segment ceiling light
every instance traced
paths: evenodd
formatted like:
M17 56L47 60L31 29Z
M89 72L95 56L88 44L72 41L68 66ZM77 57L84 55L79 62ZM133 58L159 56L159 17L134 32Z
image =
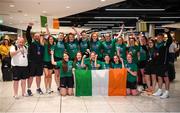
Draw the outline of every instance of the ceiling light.
M101 0L101 2L105 2L107 0Z
M166 9L104 9L107 11L164 11Z
M10 3L9 7L15 7L15 5L11 4Z
M83 24L86 26L114 26L114 24Z
M0 18L0 24L4 23L3 22L3 18L1 16Z
M3 20L0 20L0 24L4 23L3 22Z
M122 21L88 21L88 23L125 23Z
M107 26L91 26L91 28L99 28L104 29L102 28L107 28Z
M175 21L144 21L147 23L175 23Z
M27 15L29 14L24 14L25 17L29 16Z
M138 17L94 17L94 19L138 19Z
M155 27L157 28L153 28L156 29L166 29L162 27Z
M60 21L60 23L71 23L71 21Z
M67 9L71 8L69 7L71 6L66 6Z
M134 26L127 26L123 28L127 29L132 29L136 27ZM123 27L121 27L111 27L114 29L119 29Z
M159 17L162 19L179 19L180 17Z
M47 13L47 11L42 11L42 13Z

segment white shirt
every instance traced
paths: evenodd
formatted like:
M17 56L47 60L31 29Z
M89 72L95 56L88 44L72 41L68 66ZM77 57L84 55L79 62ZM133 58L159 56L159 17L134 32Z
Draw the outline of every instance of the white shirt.
M169 49L169 53L175 53L175 49L177 48L177 44L173 42L170 46Z
M15 55L12 57L11 61L11 65L14 66L28 66L28 60L27 55L28 53L26 48L24 47L22 48L23 52L19 52ZM10 48L10 52L14 52L18 50L15 50L15 46L13 44ZM18 47L17 49L19 49Z

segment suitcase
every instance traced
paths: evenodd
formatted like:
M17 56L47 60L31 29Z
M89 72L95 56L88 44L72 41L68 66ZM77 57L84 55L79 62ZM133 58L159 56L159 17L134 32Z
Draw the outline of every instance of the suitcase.
M3 81L12 81L13 76L11 67L9 67L5 65L6 66L2 67L2 73Z

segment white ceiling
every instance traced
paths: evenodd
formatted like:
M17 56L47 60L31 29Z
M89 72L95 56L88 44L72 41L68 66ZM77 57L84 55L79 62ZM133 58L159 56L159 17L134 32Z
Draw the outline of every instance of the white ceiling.
M58 18L68 16L74 14L75 14L93 9L104 6L119 2L120 2L125 0L106 0L103 2L100 0L0 0L0 15L3 19L3 24L9 26L21 29L26 29L27 24L30 22L36 23L35 24L35 26L33 28L34 31L41 31L40 24L40 15L44 15L48 17L48 23L51 29L52 23L52 18ZM68 28L66 28L60 27L60 31L67 32L67 31L70 32ZM14 5L14 7L10 7L10 5ZM69 7L71 8L66 8Z

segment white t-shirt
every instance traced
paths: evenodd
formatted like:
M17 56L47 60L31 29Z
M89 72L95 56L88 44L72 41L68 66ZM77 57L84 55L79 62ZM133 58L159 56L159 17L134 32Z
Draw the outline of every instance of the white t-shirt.
M173 42L170 46L169 49L169 53L175 53L175 49L177 48L177 44Z
M24 46L22 50L23 50L23 52L19 52L15 55L12 57L11 61L11 65L14 66L28 66L28 60L27 55L28 53L26 48ZM14 45L13 44L10 48L10 52L13 52L18 51L16 50ZM19 49L18 47L17 49Z

